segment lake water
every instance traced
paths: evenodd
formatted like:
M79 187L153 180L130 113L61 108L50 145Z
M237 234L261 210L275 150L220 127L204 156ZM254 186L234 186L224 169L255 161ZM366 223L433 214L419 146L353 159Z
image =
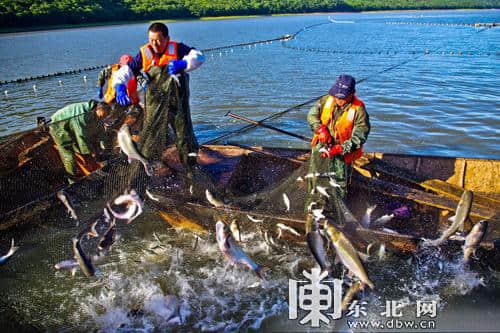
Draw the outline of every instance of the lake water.
M500 10L476 11L389 12L252 18L233 20L169 23L172 38L202 49L275 38L300 31L295 40L206 53L207 62L191 75L191 101L193 122L199 141L204 142L245 125L224 115L229 111L254 119L260 119L326 93L339 74L348 73L360 80L356 94L366 103L372 126L366 150L415 154L499 158L500 146L499 51L500 37L498 28L484 30L465 25L480 22L500 22ZM300 278L300 267L307 267L312 259L306 248L286 247L270 253L257 233L249 229L244 233L245 249L259 261L273 267L268 282L262 283L247 270L227 268L214 240L201 240L194 251L192 234L175 232L151 212L147 212L131 225L121 226L118 244L99 266L102 276L91 281L78 272L74 279L65 272L53 272L55 261L71 257L70 239L75 233L64 212L54 212L54 219L33 226L29 234L15 237L24 248L0 274L3 301L21 314L23 323L53 331L148 332L171 329L161 318L161 305L150 301L161 294L172 293L181 296L181 311L185 320L178 331L313 331L350 330L346 318L315 329L288 319L288 277ZM366 295L365 313L358 319L387 320L380 315L389 300L401 303L405 320L414 320L416 301L437 302L437 331L493 331L499 328L500 294L498 275L487 271L469 271L464 269L459 255L450 257L436 251L402 259L390 256L386 261L374 263L367 268L377 285L377 291ZM116 62L123 52L134 54L146 40L147 24L0 35L0 80L4 81ZM33 127L37 116L47 117L66 104L95 98L97 70L82 73L0 86L0 136ZM228 140L248 145L307 147L306 143L263 129L257 129ZM307 136L311 135L305 122L309 104L272 121L272 125ZM144 250L156 244L154 230L166 246L155 254ZM3 234L2 249L7 249L10 235ZM142 315L130 316L131 311L140 311ZM328 23L331 15L337 23ZM392 22L417 24L388 24Z
M191 100L193 121L198 138L203 142L244 125L224 115L230 110L254 119L260 119L326 93L339 74L348 73L363 81L357 86L357 95L365 102L373 127L365 149L373 151L492 158L499 157L500 101L498 91L500 67L500 30L476 28L454 24L468 24L499 21L500 10L480 11L389 12L334 15L334 20L346 22L320 25L302 31L291 41L207 53L207 62L191 75ZM122 53L135 54L146 39L147 23L107 27L0 35L0 80L4 81L116 62ZM66 104L96 98L95 83L98 70L21 83L2 85L0 99L0 136L32 127L38 116L48 116ZM169 24L172 38L201 49L269 39L295 33L305 27L328 22L329 14L285 17L267 17L233 20L181 22ZM267 130L256 130L232 139L241 143L274 146L308 146L302 143ZM276 126L311 136L305 120L309 105L270 122ZM389 22L413 22L421 24L395 25Z

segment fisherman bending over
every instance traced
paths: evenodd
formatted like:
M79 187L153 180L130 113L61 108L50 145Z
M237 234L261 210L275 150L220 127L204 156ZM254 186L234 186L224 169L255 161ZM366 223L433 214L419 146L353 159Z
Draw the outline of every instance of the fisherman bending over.
M310 110L307 117L310 127L314 133L311 156L308 172L314 176L308 180L308 198L306 202L306 211L310 210L311 202L317 202L318 208L324 207L326 211L336 210L332 206L334 200L346 199L348 185L352 171L352 163L362 155L362 146L366 142L370 129L369 117L366 111L364 103L355 96L355 80L352 76L343 74L339 76L327 95L321 98ZM309 229L312 222L312 216L308 214L307 225Z
M136 57L125 66L119 69L113 79L112 84L116 91L116 101L123 106L130 104L131 100L127 92L127 85L130 79L141 72L146 73L150 80L147 86L145 97L145 118L140 143L141 153L149 160L161 160L162 154L168 144L174 141L168 137L169 123L175 135L175 140L180 160L188 175L192 175L193 168L196 163L196 154L198 147L191 120L189 104L189 78L187 73L199 67L204 61L204 57L201 52L184 44L170 40L167 26L162 23L153 23L148 30L149 42L141 48Z
M101 120L107 117L110 112L110 108L108 104L91 100L87 102L71 104L59 110L51 116L50 133L57 147L61 160L68 175L69 182L72 183L76 180L100 168L101 165L96 160L100 152L100 144L101 140L105 139L103 124Z

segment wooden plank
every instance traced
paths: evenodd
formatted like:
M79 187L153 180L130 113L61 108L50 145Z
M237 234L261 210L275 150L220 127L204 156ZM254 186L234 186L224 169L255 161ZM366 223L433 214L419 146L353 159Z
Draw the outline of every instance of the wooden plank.
M357 185L369 190L374 190L385 195L410 200L429 206L452 211L456 211L457 202L453 199L439 195L426 192L416 189L375 178L367 179L360 175L354 175ZM492 209L476 205L471 208L470 216L482 219L491 220L497 213L497 211Z
M417 175L411 173L409 170L392 166L382 160L375 158L372 159L364 158L356 161L356 166L357 166L366 170L376 172L397 178L416 185L428 190L430 190L447 197L459 201L464 189L458 186L446 182L442 180L436 179L423 180L419 179ZM478 205L487 208L497 210L500 205L500 201L474 192L473 205Z

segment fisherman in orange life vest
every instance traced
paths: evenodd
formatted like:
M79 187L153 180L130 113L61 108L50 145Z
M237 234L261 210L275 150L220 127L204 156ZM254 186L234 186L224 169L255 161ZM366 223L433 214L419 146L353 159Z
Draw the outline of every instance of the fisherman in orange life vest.
M201 52L182 43L175 42L170 40L169 34L167 26L162 23L153 23L148 30L148 36L149 40L148 44L142 46L137 56L127 63L128 67L120 68L113 80L113 86L116 91L116 99L118 104L125 106L131 104L131 97L127 93L127 84L133 77L139 75L141 70L146 73L149 71L152 66L168 66L168 74L173 75L183 73L187 73L200 67L205 60L204 56Z
M317 202L319 207L324 203L326 212L330 208L327 196L321 193L323 187L332 198L340 197L345 199L352 169L352 163L362 155L362 146L366 142L370 129L369 117L366 111L364 103L355 96L355 79L349 75L341 74L329 91L328 95L321 98L310 110L307 117L308 124L314 133L311 156L309 167L309 173L313 175L322 174L327 177L318 176L308 179L308 200L306 200L306 212L311 202Z
M175 143L179 159L188 179L192 179L194 174L198 174L197 153L199 148L192 124L189 102L189 77L188 73L200 67L205 60L204 55L199 51L182 43L171 41L167 26L162 23L152 23L148 30L148 43L140 48L139 53L125 66L119 69L113 77L112 85L115 89L117 103L123 106L130 104L130 97L127 93L127 84L131 78L142 72L149 82L145 90L145 116L139 144L142 154L148 159L158 161L163 160L163 152L171 143ZM163 174L168 173L169 167L164 164L162 168L156 163L157 169L155 174Z

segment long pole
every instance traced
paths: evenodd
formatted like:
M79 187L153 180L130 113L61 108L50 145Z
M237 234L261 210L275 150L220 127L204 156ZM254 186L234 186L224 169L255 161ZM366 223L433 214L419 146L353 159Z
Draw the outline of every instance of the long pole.
M309 142L312 140L309 138L295 133L280 129L276 127L262 123L263 122L253 120L240 115L235 114L229 111L226 115L245 122L258 126L270 129L283 134L294 137L307 142Z

